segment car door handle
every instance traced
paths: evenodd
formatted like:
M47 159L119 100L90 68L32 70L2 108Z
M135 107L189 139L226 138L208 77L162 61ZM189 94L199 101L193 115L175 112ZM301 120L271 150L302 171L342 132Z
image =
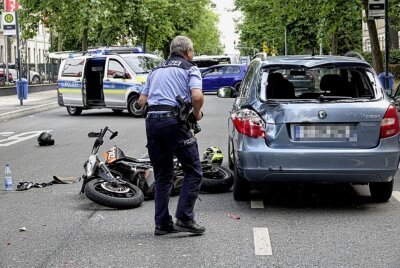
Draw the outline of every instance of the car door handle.
M106 82L110 82L110 80L108 79L103 80Z

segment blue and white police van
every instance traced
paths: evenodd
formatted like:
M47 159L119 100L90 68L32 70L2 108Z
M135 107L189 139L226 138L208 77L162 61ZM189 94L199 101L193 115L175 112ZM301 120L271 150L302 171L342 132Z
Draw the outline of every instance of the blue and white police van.
M70 53L61 63L58 75L57 87L58 97L58 105L66 107L69 114L73 116L80 115L83 110L101 108L108 108L117 113L122 113L123 110L128 110L131 115L135 117L142 117L142 112L141 108L137 103L140 94L143 89L146 82L147 76L153 68L164 60L160 57L152 54L142 53L136 48L128 47L119 47L117 48L99 48L80 53Z

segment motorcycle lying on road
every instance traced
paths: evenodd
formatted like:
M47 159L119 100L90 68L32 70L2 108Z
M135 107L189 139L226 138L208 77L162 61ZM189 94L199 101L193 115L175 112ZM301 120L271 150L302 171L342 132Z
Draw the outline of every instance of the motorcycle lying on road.
M114 176L110 170L97 154L104 141L103 139L108 130L111 132L110 140L114 138L118 135L118 132L113 132L106 127L96 134L97 137L95 141L89 158L84 165L85 172L82 176L83 182L81 190L89 199L98 204L113 208L134 208L140 206L144 200L144 195L139 187L123 179L122 177Z
M152 198L154 195L154 175L150 160L148 157L140 158L133 158L125 155L121 149L115 146L103 154L107 166L112 172L139 187L147 198ZM212 164L207 160L201 160L201 165L203 173L202 183L201 181L200 191L204 192L215 193L227 192L233 186L233 175L229 170L219 165ZM174 176L172 194L173 195L179 194L183 182L184 174L182 166L176 158L174 158Z
M155 182L153 170L149 157L139 158L134 158L125 155L122 150L115 145L103 154L104 162L96 155L98 165L103 167L99 170L107 170L109 174L108 176L116 179L124 181L129 185L139 188L142 193L146 198L150 199L154 197L154 182ZM204 192L217 193L229 191L233 184L233 175L229 170L219 165L216 165L206 160L202 160L201 165L203 172L203 177L200 190ZM127 199L127 195L120 193L116 193L114 189L108 189L106 182L100 180L97 184L91 183L87 186L82 187L83 191L89 199L100 205L117 208L127 208L126 206L127 200L121 201L121 207L114 198ZM182 186L184 174L181 164L174 158L174 175L172 195L178 195ZM118 135L117 131L113 132L106 127L99 133L90 132L88 137L98 137L95 142L95 146L99 144L98 139L102 140L106 131L112 132L110 139ZM84 186L88 177L87 174L84 177Z

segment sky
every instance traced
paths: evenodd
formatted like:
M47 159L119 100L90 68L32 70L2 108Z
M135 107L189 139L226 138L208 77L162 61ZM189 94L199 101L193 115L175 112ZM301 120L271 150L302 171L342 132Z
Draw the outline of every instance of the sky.
M216 12L219 16L219 22L218 27L221 33L221 43L225 46L224 50L224 54L237 54L240 52L234 48L234 42L236 39L236 44L238 43L239 35L235 33L235 27L234 18L239 18L240 14L237 12L230 12L229 9L233 9L234 5L234 0L212 0L216 5Z

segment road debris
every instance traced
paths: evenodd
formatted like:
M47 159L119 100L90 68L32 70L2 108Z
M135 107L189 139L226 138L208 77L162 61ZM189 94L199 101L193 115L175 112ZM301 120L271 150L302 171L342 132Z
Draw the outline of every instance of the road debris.
M241 219L240 218L239 216L232 214L228 213L227 216L232 219L237 220Z
M19 186L18 184L17 187L16 191L19 191L28 190L31 188L42 188L55 184L69 184L77 182L79 179L79 177L63 177L53 176L53 181L46 183L47 182L42 183L26 182L19 182Z

